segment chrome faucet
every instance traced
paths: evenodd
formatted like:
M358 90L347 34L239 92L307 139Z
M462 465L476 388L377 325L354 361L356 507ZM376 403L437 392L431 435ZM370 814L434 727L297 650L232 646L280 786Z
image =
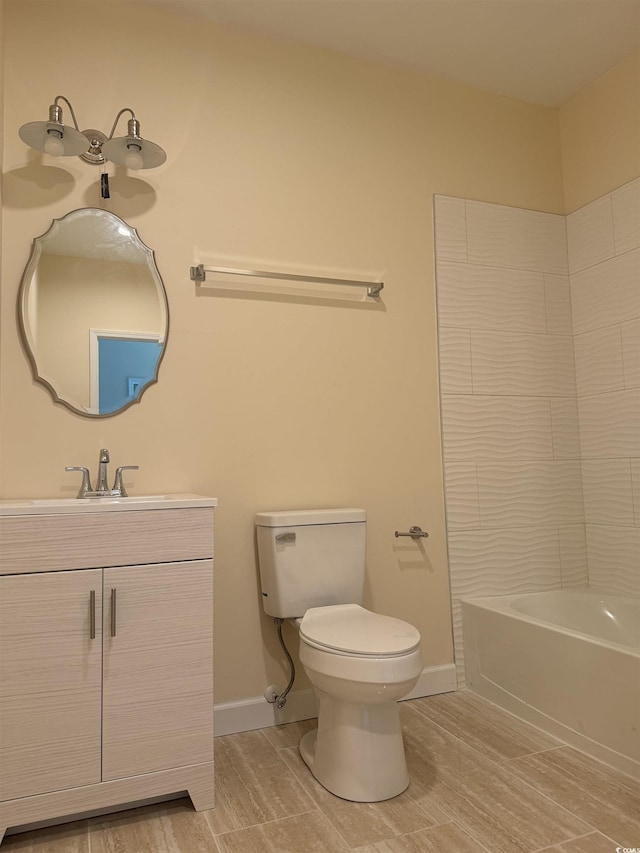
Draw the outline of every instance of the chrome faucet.
M100 450L96 490L92 489L89 469L81 466L66 466L64 471L81 471L83 476L82 483L76 498L113 497L127 497L127 493L122 480L122 471L127 470L138 470L140 466L120 466L116 470L113 488L109 490L107 478L107 467L110 460L108 449L104 448Z
M107 473L107 466L110 460L108 449L104 448L100 450L98 470L98 476L96 486L96 492L108 492Z

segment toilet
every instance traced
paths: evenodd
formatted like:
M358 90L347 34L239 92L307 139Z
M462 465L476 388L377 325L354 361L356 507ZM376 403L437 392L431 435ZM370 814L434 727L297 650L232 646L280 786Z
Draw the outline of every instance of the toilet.
M407 622L366 610L361 606L365 572L366 512L356 508L261 512L255 516L263 605L267 615L292 620L299 629L299 657L318 698L318 728L303 737L298 750L317 781L338 797L359 802L377 802L399 795L409 784L397 701L412 691L422 670L419 631Z

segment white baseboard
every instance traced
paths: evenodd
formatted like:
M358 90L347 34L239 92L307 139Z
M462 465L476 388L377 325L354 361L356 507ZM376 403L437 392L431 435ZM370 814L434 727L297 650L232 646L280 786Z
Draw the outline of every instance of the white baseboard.
M456 668L454 663L428 667L423 670L416 685L413 689L407 696L403 697L403 701L427 696L456 691L457 687Z
M264 697L254 697L243 700L222 703L214 706L214 733L215 737L317 717L317 705L316 698L312 690L308 688L300 691L293 691L288 695L286 704L282 709L278 709L275 704L268 703Z
M214 706L214 731L215 737L317 717L317 701L311 688L299 691L292 691L287 698L286 705L280 710L261 696L219 704ZM428 667L423 670L415 687L404 699L413 699L456 690L456 666L452 663L438 666Z

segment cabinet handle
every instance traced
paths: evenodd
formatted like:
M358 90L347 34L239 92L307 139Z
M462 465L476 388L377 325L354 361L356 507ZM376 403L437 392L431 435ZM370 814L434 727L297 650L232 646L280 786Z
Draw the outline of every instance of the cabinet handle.
M111 616L110 633L112 637L116 637L116 608L117 604L116 597L116 588L111 588Z
M95 639L96 635L96 594L95 590L90 590L90 639Z

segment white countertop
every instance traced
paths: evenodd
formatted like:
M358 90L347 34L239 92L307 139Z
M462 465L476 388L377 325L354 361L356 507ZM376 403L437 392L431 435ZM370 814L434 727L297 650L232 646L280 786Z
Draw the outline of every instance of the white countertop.
M0 499L0 516L70 514L115 511L156 510L201 507L215 507L218 503L218 499L194 494L165 494L163 495L136 495L125 497L69 498L29 499Z

